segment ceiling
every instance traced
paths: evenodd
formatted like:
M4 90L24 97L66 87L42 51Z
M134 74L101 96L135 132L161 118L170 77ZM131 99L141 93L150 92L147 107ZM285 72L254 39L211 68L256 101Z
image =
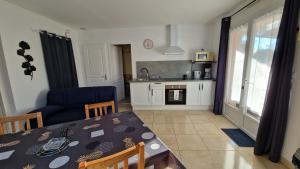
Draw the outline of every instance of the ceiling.
M205 23L226 12L243 0L5 0L11 3L18 5L24 8L35 12L57 21L75 28L84 27L88 29L103 28L136 27L145 26L150 26L172 24Z

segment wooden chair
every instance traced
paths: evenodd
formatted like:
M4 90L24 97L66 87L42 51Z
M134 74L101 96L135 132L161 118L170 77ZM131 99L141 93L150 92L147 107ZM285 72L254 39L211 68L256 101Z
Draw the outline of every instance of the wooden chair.
M6 134L5 133L5 124L11 124L11 128L13 133L18 132L16 122L18 125L18 129L22 131L29 130L31 129L30 122L31 119L37 119L38 128L44 127L43 126L42 116L41 112L36 112L38 113L33 113L16 116L14 116L0 117L0 135ZM24 121L26 125L26 130L24 127L24 123L23 123Z
M115 106L114 101L108 101L106 102L97 103L91 104L86 104L85 107L85 111L86 119L89 119L90 117L90 110L93 109L94 111L94 115L95 117L102 116L107 114L107 109L108 107L112 107L112 113L115 113ZM104 110L104 115L103 112L103 108ZM99 109L99 113L98 111Z
M123 169L128 169L128 159L133 156L136 155L140 156L139 157L137 167L137 169L144 169L145 162L144 155L144 146L145 146L143 142L141 142L136 145L136 146L129 148L125 150L109 156L92 161L88 162L83 162L79 163L79 169L108 169L108 168L113 166L114 169L118 169L119 165L118 167L119 162L123 162Z

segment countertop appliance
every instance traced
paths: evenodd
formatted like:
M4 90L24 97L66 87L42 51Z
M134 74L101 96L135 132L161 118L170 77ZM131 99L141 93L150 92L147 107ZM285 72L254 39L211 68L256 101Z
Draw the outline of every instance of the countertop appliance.
M206 68L205 67L204 72L205 70L204 79L211 79L212 78L211 73L211 68Z
M214 61L214 57L212 52L210 52L202 50L203 51L196 52L194 61L198 62L202 61L200 62L210 62Z
M166 85L165 88L165 104L168 105L185 105L186 103L186 85Z
M201 71L197 70L195 71L193 71L193 79L198 80L202 79L201 78Z

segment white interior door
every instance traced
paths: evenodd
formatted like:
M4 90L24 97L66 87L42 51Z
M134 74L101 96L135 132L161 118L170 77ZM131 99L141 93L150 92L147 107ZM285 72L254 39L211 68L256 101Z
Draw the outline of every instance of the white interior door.
M250 136L255 139L257 132L265 100L271 65L275 48L279 26L281 21L282 9L279 9L271 12L254 20L249 23L233 29L231 30L230 37L228 60L228 65L226 81L227 81L226 88L226 93L224 111L224 115L242 129Z
M114 45L110 45L109 47L108 60L108 64L110 72L108 78L110 82L110 85L112 85L116 87L117 88L118 100L121 100L125 98L124 84L123 71L122 51L123 50L119 47Z
M84 64L86 76L87 86L101 86L106 85L108 78L107 60L107 56L106 45L104 44L88 44L83 46Z

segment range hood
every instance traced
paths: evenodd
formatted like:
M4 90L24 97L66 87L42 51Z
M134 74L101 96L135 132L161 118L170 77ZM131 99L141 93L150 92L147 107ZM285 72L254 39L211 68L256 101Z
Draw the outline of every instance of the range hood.
M164 54L167 55L182 55L186 52L183 49L178 46L178 25L168 25L169 33L169 46L165 49Z

